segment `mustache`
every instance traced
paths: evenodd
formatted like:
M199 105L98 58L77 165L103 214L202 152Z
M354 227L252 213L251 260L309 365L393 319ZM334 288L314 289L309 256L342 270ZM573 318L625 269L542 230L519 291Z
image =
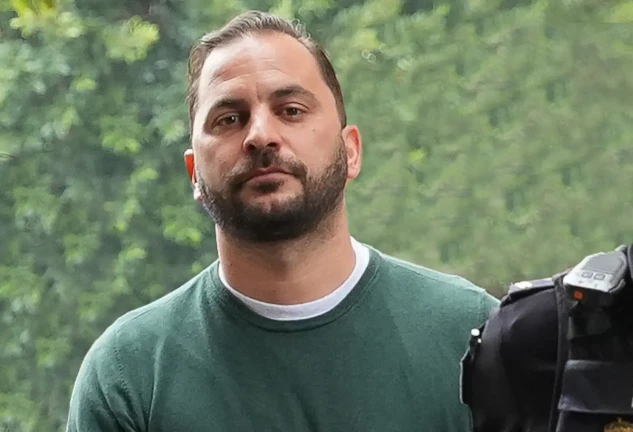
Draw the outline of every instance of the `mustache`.
M300 179L305 179L307 175L307 168L301 163L295 160L286 159L281 157L277 151L271 148L268 148L252 152L244 163L237 166L228 176L228 183L234 188L239 188L249 179L254 171L260 169L277 169L283 171Z

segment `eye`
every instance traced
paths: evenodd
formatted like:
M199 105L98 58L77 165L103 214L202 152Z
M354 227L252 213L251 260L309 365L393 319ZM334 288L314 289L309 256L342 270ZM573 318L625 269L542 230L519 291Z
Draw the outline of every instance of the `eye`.
M289 118L296 118L301 116L305 114L305 110L299 107L295 106L287 106L282 108L282 115Z
M239 115L235 114L231 114L220 118L216 122L218 126L228 126L233 124L239 121Z
M285 111L287 115L294 116L298 115L302 112L299 108L295 107L289 107L285 109Z

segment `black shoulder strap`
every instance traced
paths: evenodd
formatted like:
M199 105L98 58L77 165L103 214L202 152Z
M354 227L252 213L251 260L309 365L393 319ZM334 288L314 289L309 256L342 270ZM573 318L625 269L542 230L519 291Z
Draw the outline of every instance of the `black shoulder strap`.
M558 408L558 404L562 387L562 381L565 365L567 361L569 352L568 331L570 303L566 297L562 284L562 278L564 274L562 274L553 278L555 282L555 288L554 288L557 306L558 316L558 333L557 358L555 380L554 389L552 395L548 432L556 432L557 424L559 415Z
M541 279L529 280L511 284L506 294L500 301L500 307L513 303L518 300L544 290L551 289L554 285L554 280L551 278L545 278Z

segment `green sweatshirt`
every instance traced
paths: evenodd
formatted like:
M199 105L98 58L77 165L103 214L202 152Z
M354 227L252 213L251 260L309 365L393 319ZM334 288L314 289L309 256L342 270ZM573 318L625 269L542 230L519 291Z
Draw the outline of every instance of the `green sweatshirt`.
M340 304L322 316L296 321L275 321L256 314L231 294L220 282L217 262L178 289L156 301L124 315L105 331L89 350L78 373L70 403L67 432L244 432L249 431L310 432L470 432L470 415L459 399L460 360L466 349L470 330L480 325L498 300L464 279L403 262L372 249L369 264L358 284Z

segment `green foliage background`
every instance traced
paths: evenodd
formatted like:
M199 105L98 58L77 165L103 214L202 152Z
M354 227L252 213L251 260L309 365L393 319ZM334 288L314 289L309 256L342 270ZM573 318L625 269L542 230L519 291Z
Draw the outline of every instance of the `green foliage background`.
M632 241L633 181L633 1L403 0L216 1L124 0L13 0L0 4L0 431L63 431L70 389L80 363L90 344L115 318L174 289L216 258L213 226L192 199L181 156L188 143L188 120L184 102L186 59L193 40L239 12L256 7L300 19L329 50L344 87L350 120L360 125L364 141L364 171L348 193L352 231L359 239L397 256L439 270L461 274L499 296L510 281L548 275L574 264L586 254Z

